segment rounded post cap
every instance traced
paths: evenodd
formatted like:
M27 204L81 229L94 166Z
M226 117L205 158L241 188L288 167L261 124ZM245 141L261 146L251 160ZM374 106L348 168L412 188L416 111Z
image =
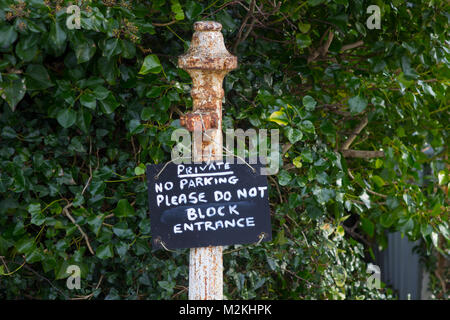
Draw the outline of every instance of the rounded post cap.
M198 21L194 23L194 30L197 31L221 31L222 27L222 26L219 22L211 21Z

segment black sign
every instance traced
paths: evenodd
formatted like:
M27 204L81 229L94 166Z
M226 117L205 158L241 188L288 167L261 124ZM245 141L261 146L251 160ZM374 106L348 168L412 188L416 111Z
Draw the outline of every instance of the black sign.
M151 227L154 248L187 248L252 243L260 241L270 241L271 237L270 208L269 210L267 177L259 174L261 165L252 165L255 171L245 164L232 164L221 162L212 162L197 164L176 164L170 163L166 165L148 165L147 170Z

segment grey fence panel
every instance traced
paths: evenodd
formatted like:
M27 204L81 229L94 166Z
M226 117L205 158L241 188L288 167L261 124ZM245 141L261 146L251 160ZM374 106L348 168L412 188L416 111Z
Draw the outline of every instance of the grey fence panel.
M388 233L388 247L382 251L375 250L376 264L380 267L381 275L381 280L396 291L400 300L411 299L421 299L422 283L422 268L420 264L418 254L414 253L413 248L419 243L409 241L406 236L402 238L400 232Z

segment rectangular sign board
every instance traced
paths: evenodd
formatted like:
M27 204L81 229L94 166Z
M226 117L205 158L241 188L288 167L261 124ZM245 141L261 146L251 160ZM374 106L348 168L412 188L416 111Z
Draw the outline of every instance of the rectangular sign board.
M176 164L170 163L165 165L147 165L147 174L151 227L154 248L162 248L162 244L169 249L228 245L237 244L254 243L260 241L270 241L272 237L268 196L267 176L259 175L261 164L251 165L255 171L246 164L232 164L221 162L204 162L197 164Z

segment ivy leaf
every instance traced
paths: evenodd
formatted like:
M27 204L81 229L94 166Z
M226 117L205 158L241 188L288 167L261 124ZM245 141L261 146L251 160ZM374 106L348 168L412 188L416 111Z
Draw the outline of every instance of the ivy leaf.
M130 204L127 199L120 199L118 203L116 208L115 211L114 211L117 217L126 217L133 216L135 212L134 211L133 207Z
M114 112L116 108L120 105L116 100L113 94L111 92L107 97L106 99L102 100L99 101L100 107L103 113L108 114L110 114Z
M308 120L305 120L301 122L300 125L301 130L308 133L315 133L315 128L312 122Z
M286 186L292 179L292 178L288 171L284 170L281 170L278 175L278 181L281 186Z
M201 5L196 1L188 1L186 4L186 8L185 12L187 19L192 20L196 18L201 13L203 9Z
M31 218L31 223L40 226L38 225L42 225L45 221L45 217L41 212L41 207L40 203L31 203L27 208L28 212L31 214L32 220Z
M311 26L310 24L304 23L306 24L299 22L298 25L299 29L302 33L306 33L310 30Z
M36 37L29 36L31 37L23 38L21 39L16 46L16 52L17 56L25 62L28 62L33 60L36 55L38 51L37 41L33 40L38 38Z
M131 42L127 40L122 40L122 39L120 40L122 56L127 59L133 59L136 53L136 46Z
M20 253L26 253L24 254L30 253L34 246L34 239L32 238L24 238L17 242L16 247L17 251Z
M24 78L1 83L0 84L0 89L1 97L4 98L9 105L12 111L15 111L17 105L23 98L26 92L26 87Z
M302 100L303 104L308 111L312 111L314 110L317 103L311 96L307 95L305 96L304 96Z
M347 273L344 267L339 265L336 265L332 267L332 273L333 279L338 287L344 287L347 277Z
M335 194L334 190L326 188L324 188L316 187L313 191L313 193L316 198L318 203L322 205L324 205L330 201L335 195Z
M293 163L296 168L300 168L302 167L301 156L297 156L297 157L293 159Z
M89 38L88 38L75 45L75 53L77 60L78 64L80 64L89 61L94 55L96 51L96 46L93 40Z
M401 64L402 70L404 74L407 78L408 80L411 79L416 79L418 76L417 72L411 67L411 61L409 57L407 56L402 56L401 60Z
M14 30L14 26L12 25L4 25L0 27L0 48L2 51L5 50L10 49L12 44L16 41L18 35L16 31Z
M311 150L306 150L301 153L302 160L303 159L305 161L309 163L311 163L315 160L313 160L313 156Z
M437 249L439 246L439 238L438 233L437 233L433 231L432 233L431 231L431 239L433 244Z
M158 285L165 290L171 293L173 292L173 288L175 287L175 283L171 281L158 281Z
M119 43L119 39L117 38L111 38L113 39L108 39L105 43L103 50L103 56L109 59L114 56L119 54L122 52L122 48L120 44Z
M371 203L369 195L364 191L364 192L358 197L362 200L366 207L370 209L371 207Z
M96 99L94 95L94 94L86 92L80 96L80 104L90 109L95 109L96 107Z
M359 96L356 96L349 99L348 102L350 108L350 112L353 114L357 114L360 113L365 110L368 104L368 100L363 97Z
M113 85L116 83L116 79L118 75L118 71L115 58L108 59L108 58L102 56L102 57L97 60L98 67L101 74L109 84Z
M27 67L26 72L26 86L28 90L44 90L54 85L51 80L46 68L42 65L36 65L32 64Z
M370 220L366 218L362 217L361 220L361 227L366 233L367 234L371 237L375 236L374 235L375 226L373 222Z
M448 240L450 239L450 235L448 226L444 221L444 224L440 224L438 228L439 228L439 230L444 237Z
M143 64L139 72L139 74L144 75L151 73L156 74L161 72L162 70L162 66L160 62L158 57L154 54L152 54L145 57Z
M183 20L184 18L184 13L180 4L178 0L171 0L172 3L171 8L172 11L175 15L175 19L178 20Z
M127 223L123 221L114 225L112 229L115 235L119 237L119 238L132 239L134 235L133 231L129 228Z
M312 219L316 220L324 214L324 211L319 208L316 206L312 204L310 204L306 206L306 210L309 217Z
M142 109L141 114L141 119L145 121L147 121L151 119L154 114L154 110L153 109L149 107L146 107Z
M291 144L294 144L302 139L303 135L302 131L301 131L295 128L289 127L286 130L286 135Z
M384 181L380 176L376 175L372 175L371 178L372 181L379 187L380 187L384 186L385 182Z
M76 112L74 110L70 109L63 109L59 111L57 115L57 120L60 125L65 128L69 128L70 127L76 122L77 116Z
M313 7L318 5L324 2L326 0L308 0L307 3Z
M67 37L67 35L64 30L56 20L51 26L49 36L50 46L54 48L57 52L61 52L64 49Z
M448 178L446 172L444 170L440 170L442 171L439 171L438 176L438 181L439 185L443 185L447 183L448 182Z
M101 259L103 260L106 259L111 258L114 256L113 247L111 244L103 244L105 245L100 245L96 250L96 256Z
M141 164L138 165L140 166L135 167L134 171L136 176L139 176L145 174L145 166L142 162Z
M92 232L93 232L98 236L100 230L102 226L103 220L104 219L100 216L92 216L87 219L87 222Z
M310 37L308 35L299 33L296 36L296 43L299 48L302 49L306 48L310 46L312 42Z
M380 218L380 222L383 227L388 228L395 222L396 218L396 216L390 212L385 212Z
M100 85L101 86L96 86L93 90L93 94L97 100L103 100L107 98L110 94L112 92L108 90L104 87Z
M288 124L288 119L286 113L284 112L284 108L282 108L278 111L276 111L272 113L269 117L269 121L271 121L283 126Z
M79 110L77 118L77 126L85 133L89 133L90 126L92 119L92 114L87 110L83 108L80 110Z

